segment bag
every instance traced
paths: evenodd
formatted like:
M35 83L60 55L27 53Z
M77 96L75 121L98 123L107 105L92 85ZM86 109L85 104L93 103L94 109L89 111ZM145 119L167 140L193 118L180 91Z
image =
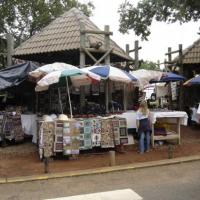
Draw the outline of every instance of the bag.
M146 131L150 131L150 123L148 118L144 118L144 119L139 120L139 124L138 133L145 132Z

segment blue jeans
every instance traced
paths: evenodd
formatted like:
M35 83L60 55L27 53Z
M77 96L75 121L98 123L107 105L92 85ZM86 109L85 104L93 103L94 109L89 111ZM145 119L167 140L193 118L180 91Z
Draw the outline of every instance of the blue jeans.
M144 152L149 150L150 148L150 131L145 131L147 132L142 132L140 133L139 146L140 153L144 153Z

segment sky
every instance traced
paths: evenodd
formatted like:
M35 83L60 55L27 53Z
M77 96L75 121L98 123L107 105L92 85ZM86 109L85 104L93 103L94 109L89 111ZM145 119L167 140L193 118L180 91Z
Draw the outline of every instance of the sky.
M136 36L133 31L129 31L129 34L122 34L118 31L119 27L119 13L117 12L120 4L124 2L124 0L91 0L95 6L95 10L93 11L93 15L94 16L90 17L91 21L95 23L99 28L103 30L105 25L109 25L110 29L113 33L112 39L121 47L125 50L126 43L130 45L130 49L134 49L134 44L135 40L139 40L139 45L143 48L139 52L139 59L157 62L158 60L162 63L166 57L164 53L167 53L168 47L172 47L172 51L178 50L179 44L182 44L184 49L193 44L193 42L197 40L200 36L196 33L199 32L200 22L191 22L181 25L179 23L171 24L167 24L163 22L153 22L151 28L151 34L147 41L141 41L141 38ZM135 4L140 0L129 0L130 2L134 2ZM79 0L83 3L88 3L88 0ZM173 57L177 56L177 54L174 54ZM130 55L134 58L134 54Z

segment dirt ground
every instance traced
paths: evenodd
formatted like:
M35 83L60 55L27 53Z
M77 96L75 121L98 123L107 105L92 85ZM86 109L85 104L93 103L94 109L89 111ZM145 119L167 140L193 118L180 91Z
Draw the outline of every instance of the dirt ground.
M9 146L4 148L0 147L0 178L19 176L24 176L31 175L40 174L44 173L44 165L42 161L40 161L37 151L37 147L33 144L29 142L24 143L16 145ZM109 166L109 156L108 152L101 152L99 153L83 153L79 155L78 159L74 160L70 160L66 158L54 158L50 161L49 166L50 173L54 172L73 171L75 170L88 169ZM151 149L151 151L142 155L137 152L137 144L135 144L127 147L125 153L116 153L116 161L117 165L158 160L167 159L168 157L168 144L160 145L156 145L154 149ZM196 155L200 154L200 127L181 127L181 145L173 145L173 157L179 157L192 155Z

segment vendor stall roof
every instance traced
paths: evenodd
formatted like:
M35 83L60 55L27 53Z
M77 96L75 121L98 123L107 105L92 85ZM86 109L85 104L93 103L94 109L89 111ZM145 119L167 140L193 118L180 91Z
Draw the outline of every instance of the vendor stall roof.
M182 63L185 64L199 64L200 62L200 38L197 40L191 45L185 49L183 51L183 58ZM178 62L180 58L178 55L176 58L174 58L173 62Z
M23 63L11 66L6 68L2 70L0 70L0 90L3 90L11 87L16 86L23 82L23 81L27 79L28 75L28 73L36 69L37 67L34 63L30 62L26 62L24 63Z
M83 23L85 27L85 30L100 31L100 29L86 16L82 12L75 8L73 8L53 21L47 26L39 33L33 36L29 39L16 48L14 52L14 57L18 58L46 63L59 62L64 62L69 63L75 65L79 65L80 49L80 24ZM111 62L119 62L123 61L132 60L132 58L126 54L124 50L117 45L114 41L110 40L110 45L113 50L110 55L111 55ZM91 45L95 43L99 43L104 44L104 35L98 34L86 34L86 47L91 47ZM99 52L94 53L95 58L99 58L105 53L102 50L103 45L99 48ZM86 64L93 64L93 61L86 55Z

